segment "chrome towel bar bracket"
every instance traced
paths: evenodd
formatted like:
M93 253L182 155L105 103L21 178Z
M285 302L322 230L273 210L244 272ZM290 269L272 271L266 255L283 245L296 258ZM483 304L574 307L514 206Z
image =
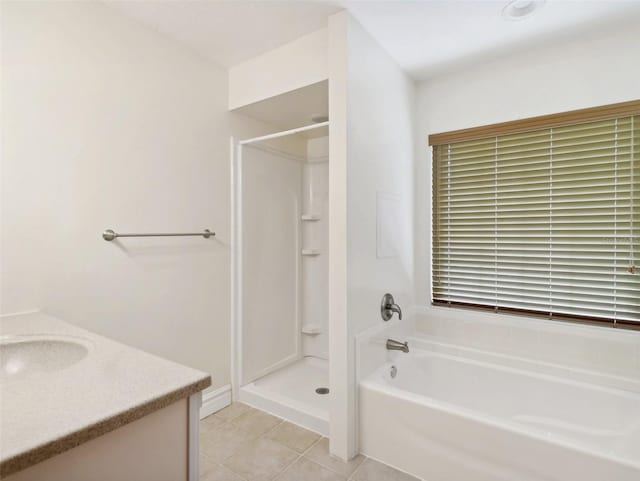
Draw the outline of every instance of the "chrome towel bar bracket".
M205 229L203 232L189 233L115 233L112 229L108 229L103 232L102 236L104 240L108 241L112 241L118 238L123 237L174 237L197 236L201 236L207 239L213 236L215 236L215 232L211 232L209 229Z

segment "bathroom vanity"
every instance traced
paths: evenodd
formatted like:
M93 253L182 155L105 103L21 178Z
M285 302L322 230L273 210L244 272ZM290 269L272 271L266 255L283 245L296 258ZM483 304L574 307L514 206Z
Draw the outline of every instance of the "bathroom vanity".
M138 481L198 480L200 392L212 383L209 375L110 340L39 312L0 317L0 478L9 481L49 480L56 481L134 479Z

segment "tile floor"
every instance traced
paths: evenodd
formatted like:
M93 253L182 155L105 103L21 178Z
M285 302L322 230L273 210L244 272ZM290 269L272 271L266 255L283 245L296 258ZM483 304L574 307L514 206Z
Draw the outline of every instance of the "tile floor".
M328 439L264 412L239 403L235 403L201 421L201 458L200 463L201 481L366 481L417 481L413 477L361 455L346 463L330 456L328 450Z

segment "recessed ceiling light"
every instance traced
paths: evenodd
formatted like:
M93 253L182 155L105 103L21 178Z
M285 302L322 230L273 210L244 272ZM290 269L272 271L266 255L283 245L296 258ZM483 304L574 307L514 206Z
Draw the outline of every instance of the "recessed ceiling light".
M504 8L502 12L503 17L509 20L521 20L529 17L545 3L545 0L511 0Z

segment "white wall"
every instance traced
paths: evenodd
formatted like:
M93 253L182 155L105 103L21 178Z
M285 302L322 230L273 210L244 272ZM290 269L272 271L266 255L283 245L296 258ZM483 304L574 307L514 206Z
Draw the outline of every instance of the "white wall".
M321 29L242 63L231 67L229 71L229 109L234 109L263 100L328 79L327 54L327 29Z
M511 55L434 78L421 83L418 90L418 118L416 134L415 218L416 230L415 276L416 299L425 318L466 317L469 311L453 312L449 309L429 307L431 171L431 152L427 145L427 135L447 131L632 100L640 99L640 65L638 54L640 27L637 23L617 26L615 30L599 30L581 33L579 37Z
M348 319L347 260L348 256L347 225L347 134L348 118L347 114L348 72L348 29L351 18L345 11L330 16L328 28L329 112L330 121L329 132L329 156L331 164L329 170L329 292L329 373L331 394L330 417L330 450L333 455L346 459L353 455L355 440L355 405L352 375L354 371L354 358L352 344L349 338L353 336Z
M302 185L304 158L263 149L261 144L242 146L242 210L242 384L246 384L299 358L301 354L301 336L300 332L301 294L300 277L301 265L300 218L302 199Z
M1 309L4 313L40 308L80 326L159 355L212 373L214 388L229 383L230 253L230 187L229 136L263 134L266 127L250 124L227 113L227 73L170 40L96 2L2 2L2 166ZM210 228L218 234L214 239L193 238L126 239L108 244L100 236L107 227L121 232L188 231Z
M318 215L320 220L305 222L301 222L303 248L317 249L321 252L319 256L305 256L302 260L302 316L303 330L305 324L319 329L319 334L303 335L303 355L328 359L329 338L328 333L329 328L328 323L329 310L328 301L328 277L329 251L328 241L329 227L328 182L329 162L328 155L329 137L308 139L306 161L303 170L303 209L303 213Z
M392 292L409 317L414 303L413 274L413 179L414 159L413 118L414 84L382 48L349 14L341 13L330 17L330 35L342 36L344 44L338 46L339 38L330 39L330 63L330 86L331 151L330 156L330 202L339 201L339 208L331 207L331 215L346 207L346 230L330 233L332 268L334 253L346 245L346 313L331 306L331 341L330 350L332 387L338 378L348 388L334 394L331 416L331 452L342 457L349 457L356 453L355 426L355 408L354 335L364 330L383 323L380 316L380 301L385 292ZM391 257L377 258L377 197L380 192L393 195L397 200L396 226L388 225L384 229L394 229L398 255ZM339 136L335 145L334 130L345 129L347 135ZM346 82L346 91L341 91L338 82ZM332 284L330 291L339 296ZM331 282L336 279L329 270ZM339 259L342 270L344 259ZM336 186L334 182L347 185Z

